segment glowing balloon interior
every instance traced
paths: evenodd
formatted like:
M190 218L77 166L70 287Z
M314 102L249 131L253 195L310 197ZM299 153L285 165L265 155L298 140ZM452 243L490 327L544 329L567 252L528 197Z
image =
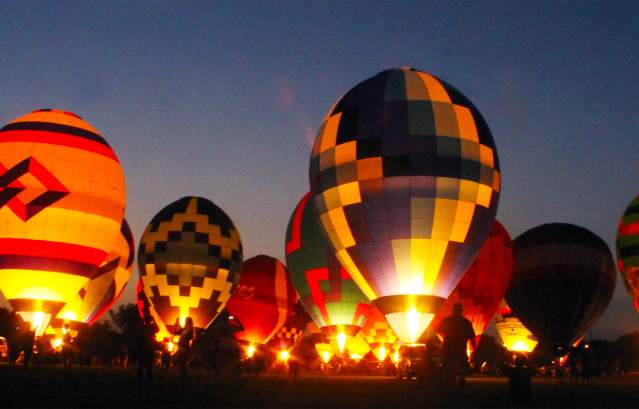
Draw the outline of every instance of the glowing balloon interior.
M134 240L128 223L124 219L121 229L121 233L107 258L98 269L98 275L87 283L78 293L56 316L62 320L75 321L91 324L100 318L113 304L119 297L124 289L131 275L135 252L134 247Z
M239 233L226 213L210 201L199 197L184 197L162 209L151 221L141 238L138 256L138 263L144 291L154 309L166 327L171 329L178 320L182 321L187 317L192 317L195 328L206 328L220 312L234 291L240 277L242 262L242 247Z
M384 71L356 86L337 102L327 115L318 133L312 152L309 173L312 199L324 232L337 257L365 294L385 315L402 341L413 342L428 325L437 309L454 288L472 261L488 233L497 208L500 188L500 175L497 151L487 124L477 109L461 92L438 78L414 69L403 68Z
M463 310L463 315L471 321L475 333L478 338L485 330L498 308L505 294L510 282L514 266L514 260L512 246L512 242L508 233L502 225L495 219L492 224L492 229L473 262L455 289L449 296L444 304L439 309L435 318L431 324L431 328L436 328L443 318L452 314L454 303L461 303Z
M286 255L289 277L300 297L302 304L313 320L329 338L340 337L342 345L345 341L344 337L354 336L365 322L370 306L367 298L334 256L322 233L312 206L309 200L310 194L306 194L297 205L289 222L286 238Z
M274 258L264 255L259 255L244 261L242 273L238 286L228 302L226 307L230 314L237 318L243 326L243 330L235 333L237 339L253 344L260 344L267 343L278 331L293 313L297 294L288 279L286 268L281 262Z
M371 348L374 354L379 360L383 361L388 354L398 341L397 337L384 316L377 308L373 307L364 326L361 331L364 338Z
M14 309L37 328L37 336L43 333L50 319L92 279L116 241L122 223L126 196L123 170L114 152L97 130L77 115L65 111L44 109L19 117L0 129L0 220L0 289Z
M512 311L504 299L502 300L495 316L495 324L497 332L503 344L509 351L524 352L532 352L535 348L538 342L534 336L517 317L512 314Z

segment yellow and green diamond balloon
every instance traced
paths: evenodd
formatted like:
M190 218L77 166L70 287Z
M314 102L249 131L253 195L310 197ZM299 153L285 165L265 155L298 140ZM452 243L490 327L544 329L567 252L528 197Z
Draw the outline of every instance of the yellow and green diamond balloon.
M312 152L309 171L311 194L323 231L337 257L366 295L381 310L402 342L415 342L428 325L437 309L455 287L479 250L490 229L498 204L500 185L499 163L495 144L488 126L478 110L462 93L447 83L429 74L409 68L384 71L360 83L343 96L328 113L317 135Z

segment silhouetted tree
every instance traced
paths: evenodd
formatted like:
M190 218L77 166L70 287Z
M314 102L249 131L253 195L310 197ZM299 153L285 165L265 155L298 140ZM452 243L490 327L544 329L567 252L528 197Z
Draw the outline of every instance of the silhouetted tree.
M78 334L74 343L80 354L80 359L86 363L90 362L93 358L97 358L101 364L111 366L114 360L118 355L122 338L109 320L94 323L93 325L80 328Z
M613 342L611 344L613 358L619 363L619 370L625 373L639 369L639 332L635 332L622 335Z

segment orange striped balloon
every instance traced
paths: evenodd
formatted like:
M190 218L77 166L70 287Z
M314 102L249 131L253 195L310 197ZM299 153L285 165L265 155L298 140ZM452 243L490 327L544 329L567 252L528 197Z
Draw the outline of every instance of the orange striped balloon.
M15 310L30 322L38 335L44 331L50 318L56 314L97 274L97 270L113 247L120 232L126 199L124 173L116 155L104 138L88 123L73 113L49 109L36 111L13 120L0 130L0 289Z
M98 276L88 282L68 304L58 313L57 317L64 320L81 322L91 324L100 318L115 302L121 294L130 278L134 259L134 243L132 233L126 219L122 223L121 232L115 246L109 254L107 258L98 269Z

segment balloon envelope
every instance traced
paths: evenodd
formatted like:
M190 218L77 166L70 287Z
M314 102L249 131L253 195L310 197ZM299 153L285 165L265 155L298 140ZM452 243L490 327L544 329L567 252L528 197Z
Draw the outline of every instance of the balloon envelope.
M97 130L78 116L67 111L44 109L16 118L0 130L0 234L0 289L14 309L30 322L39 336L46 329L48 321L92 279L112 248L120 232L125 204L125 186L123 170L114 152Z
M639 196L636 196L626 209L619 223L616 244L617 261L619 270L622 276L624 283L636 309L639 313Z
M513 241L515 260L515 270L505 299L513 312L538 339L542 343L550 347L567 347L571 345L589 329L606 308L613 294L616 280L616 272L610 250L603 240L587 229L570 224L554 223L539 226L525 232Z
M156 334L156 340L160 342L171 339L172 335L164 324L159 315L150 302L144 291L142 279L139 278L136 287L136 304L140 318L145 322L152 320L156 323L158 330Z
M292 314L297 295L287 277L286 267L277 259L264 255L260 255L246 260L243 264L242 273L237 288L229 300L226 307L230 314L236 317L243 326L243 331L235 333L235 337L250 344L262 344L268 342L283 325Z
M209 200L199 197L185 197L170 204L153 217L141 238L138 255L139 270L146 296L166 327L171 330L178 319L182 325L186 317L192 317L195 328L206 328L215 318L226 304L240 279L242 260L242 247L239 233L230 218L218 207Z
M454 288L472 261L488 233L497 208L500 188L500 172L496 148L488 126L478 110L461 92L438 78L414 69L404 68L384 71L356 86L337 102L327 115L318 133L312 152L309 171L312 201L317 210L323 230L337 257L366 295L384 313L400 339L407 342L415 341L428 325L437 309Z
M488 237L482 246L477 256L455 289L440 308L431 324L431 328L436 328L442 319L452 314L454 303L461 303L463 310L463 315L471 321L475 333L478 338L485 330L498 308L506 292L513 272L514 264L512 242L508 233L498 220L493 220L492 227Z
M303 306L316 324L327 336L331 337L339 335L354 336L364 323L369 309L368 300L348 273L334 256L322 233L313 208L309 201L310 194L306 194L297 205L289 222L286 237L286 256L289 278L299 295Z
M98 269L98 275L87 283L69 303L55 316L61 320L76 321L91 324L97 320L112 306L122 293L130 277L134 259L134 240L128 224L124 218L121 228L121 233L114 247L109 254L107 258Z
M294 312L268 343L268 346L273 349L279 351L289 351L301 340L310 321L310 318L299 300L294 304Z
M509 351L528 352L532 352L538 343L535 337L513 313L511 309L508 305L505 300L502 300L495 316L495 323L497 332L503 344Z
M372 307L365 324L361 331L361 333L373 352L376 358L383 361L390 353L392 349L398 342L398 338L388 323L384 315L376 308Z

